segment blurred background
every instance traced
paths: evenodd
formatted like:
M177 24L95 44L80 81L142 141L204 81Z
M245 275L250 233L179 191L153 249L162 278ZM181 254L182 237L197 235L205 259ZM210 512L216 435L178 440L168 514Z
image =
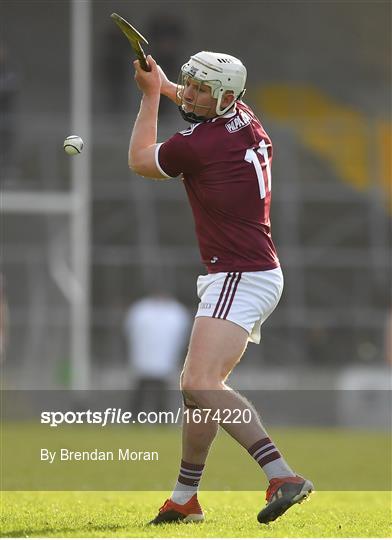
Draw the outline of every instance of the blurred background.
M226 52L241 58L249 70L245 101L253 107L274 142L272 231L285 275L285 289L280 305L265 325L261 346L250 345L233 379L243 388L388 388L392 358L391 279L391 2L215 1L179 2L2 0L0 4L1 33L0 114L2 205L2 307L3 387L24 389L125 388L133 385L123 324L130 305L157 290L176 298L193 315L197 307L196 278L202 272L191 213L180 181L157 182L136 177L126 166L129 138L141 96L134 83L130 45L109 17L113 10L129 20L151 42L147 48L175 82L182 63L199 50ZM186 127L174 105L161 99L159 141ZM76 132L86 143L82 155L70 158L61 149L65 136Z

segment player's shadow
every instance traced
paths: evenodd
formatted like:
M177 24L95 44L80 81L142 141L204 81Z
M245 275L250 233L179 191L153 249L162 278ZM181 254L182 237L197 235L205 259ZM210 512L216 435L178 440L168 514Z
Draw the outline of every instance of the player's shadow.
M22 538L25 537L45 537L49 534L53 534L56 533L59 537L64 536L65 535L60 533L71 533L77 530L81 530L83 527L77 526L73 527L61 528L54 526L52 527L48 526L48 527L38 530L26 528L25 529L10 531L5 534L0 534L0 537ZM127 527L124 525L102 525L92 526L92 524L88 524L89 529L88 530L89 534L95 531L116 531Z
M24 538L28 537L43 538L48 536L48 534L56 534L60 537L66 533L71 533L77 530L83 530L83 527L72 527L61 528L53 526L53 527L48 526L46 528L38 530L25 528L25 529L9 531L5 534L0 534L0 538L6 537L13 538ZM98 525L93 527L90 522L88 532L92 538L94 532L111 531L117 531L122 529L127 530L127 524L115 525ZM152 527L150 523L146 521L138 521L132 525L148 530ZM170 525L178 525L179 529L184 526L181 522L177 524L174 523Z

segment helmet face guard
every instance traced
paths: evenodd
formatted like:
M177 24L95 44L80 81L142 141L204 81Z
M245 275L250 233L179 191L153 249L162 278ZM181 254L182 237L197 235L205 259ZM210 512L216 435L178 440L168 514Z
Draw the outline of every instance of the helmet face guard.
M181 69L180 75L177 86L177 97L179 104L179 110L182 117L187 121L194 123L200 123L210 118L211 111L215 108L215 104L205 105L198 104L198 100L200 89L202 85L208 86L211 90L211 97L215 99L219 99L219 90L222 85L219 80L211 81L203 81L195 78L190 74ZM197 85L195 97L192 104L184 100L184 89L191 78L192 83ZM197 109L199 114L195 114ZM233 106L234 102L230 105Z
M217 53L211 53L203 51L191 57L189 61L182 66L177 86L177 97L181 116L187 121L194 123L202 122L215 116L221 116L233 107L236 101L242 97L245 91L244 87L246 79L246 70L242 63L237 59L228 55ZM211 90L211 97L217 102L207 106L198 104L198 98L202 84L208 86ZM193 85L197 85L196 91L196 95L191 103L184 100L184 91L190 79ZM229 105L224 108L221 107L222 100L226 92L234 95L234 99ZM211 115L212 110L214 114Z

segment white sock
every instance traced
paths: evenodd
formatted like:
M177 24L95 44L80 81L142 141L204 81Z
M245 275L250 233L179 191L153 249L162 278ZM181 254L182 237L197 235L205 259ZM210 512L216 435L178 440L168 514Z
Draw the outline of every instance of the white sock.
M189 501L191 497L197 493L199 482L201 478L204 467L204 464L197 464L191 463L181 460L179 476L170 500L178 504L185 504Z
M249 448L248 451L252 457L256 460L270 481L272 478L295 477L296 475L288 465L274 444L269 437L262 438Z
M171 500L176 503L181 505L186 504L197 491L198 488L183 484L177 481L173 492L171 496Z
M269 481L273 478L291 477L295 477L296 475L288 465L283 458L279 458L263 466L263 470Z

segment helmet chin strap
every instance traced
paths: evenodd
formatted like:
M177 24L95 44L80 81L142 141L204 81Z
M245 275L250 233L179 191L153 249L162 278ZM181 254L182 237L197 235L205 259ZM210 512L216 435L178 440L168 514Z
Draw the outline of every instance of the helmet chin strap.
M197 115L193 112L186 112L181 105L179 106L178 107L179 111L183 119L188 122L195 123L200 123L205 121L209 119L208 118L204 116L199 116Z
M179 106L178 107L179 111L183 119L188 122L195 123L199 123L212 119L204 116L201 116L197 115L193 112L186 112L181 105ZM234 107L236 102L243 94L242 92L239 97L233 101L230 107L226 110L224 114L228 112L230 109ZM216 115L217 118L221 115Z

